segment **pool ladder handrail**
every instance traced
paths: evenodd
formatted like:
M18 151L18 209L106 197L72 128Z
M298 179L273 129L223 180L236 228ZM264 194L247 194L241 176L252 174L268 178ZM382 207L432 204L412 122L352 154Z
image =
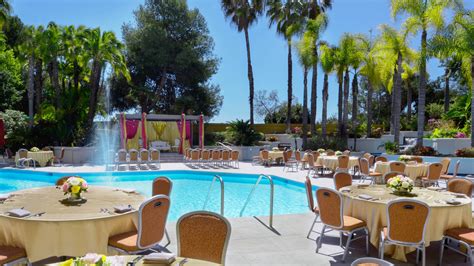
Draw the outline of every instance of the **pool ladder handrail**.
M208 202L210 198L211 192L214 184L216 180L219 180L220 184L221 196L221 200L220 213L223 217L224 215L224 183L223 179L219 175L215 175L212 180L211 184L209 188L208 193L204 202L203 209L204 210L206 209Z
M273 215L274 195L274 183L272 177L268 175L261 174L257 180L257 181L253 187L240 213L240 217L242 217L243 213L251 199L257 187L263 178L265 178L269 180L270 186L270 196L269 217L269 227L273 229Z

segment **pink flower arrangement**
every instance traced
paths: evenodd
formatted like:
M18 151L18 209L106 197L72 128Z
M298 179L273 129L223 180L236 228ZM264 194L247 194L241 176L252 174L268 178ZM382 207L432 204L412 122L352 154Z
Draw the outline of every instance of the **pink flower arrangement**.
M457 132L457 135L456 133L455 138L466 138L467 137L465 133L461 132Z

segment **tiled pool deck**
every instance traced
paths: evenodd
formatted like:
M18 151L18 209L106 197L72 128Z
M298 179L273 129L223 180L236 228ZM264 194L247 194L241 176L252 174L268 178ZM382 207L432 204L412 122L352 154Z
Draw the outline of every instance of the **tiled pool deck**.
M232 226L232 233L225 265L349 265L354 260L360 257L365 257L364 239L353 241L353 246L345 263L340 262L344 250L339 247L338 233L330 232L325 240L319 254L315 252L315 239L318 234L312 234L312 240L307 239L306 235L315 216L309 212L304 214L280 215L274 217L274 227L277 233L268 229L260 221L267 223L269 217L258 217L259 220L253 217L234 218L230 219ZM307 171L291 172L284 172L281 167L271 167L255 166L250 163L241 162L239 169L191 169L198 171L235 172L254 174L264 174L280 176L294 181L303 182ZM97 172L104 171L104 167L98 166L65 166L57 167L36 168L37 171L60 172ZM433 242L427 249L427 265L438 265L440 242ZM460 256L450 251L446 251L443 265L470 265ZM166 163L162 165L162 170L189 170L189 167L181 163ZM332 178L314 178L313 185L322 187L334 187ZM167 227L173 243L167 249L176 253L175 223L169 223ZM392 260L395 265L412 265L417 255L413 252L407 256L410 263L404 263ZM370 250L370 256L377 257L377 249L372 246ZM321 230L321 224L317 223L315 227L316 232Z

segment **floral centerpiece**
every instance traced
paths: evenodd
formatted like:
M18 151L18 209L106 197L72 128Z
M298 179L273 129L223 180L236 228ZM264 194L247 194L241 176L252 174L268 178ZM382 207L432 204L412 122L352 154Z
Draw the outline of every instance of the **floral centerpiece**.
M32 152L39 152L40 150L40 149L36 147L33 147L29 150Z
M279 148L278 147L274 147L273 146L272 151L279 151Z
M319 153L324 153L325 151L326 150L321 148L317 150Z
M125 265L123 257L116 256L108 257L104 255L93 253L89 253L82 257L76 258L72 258L63 262L58 265L63 266L100 266Z
M336 151L335 154L336 156L340 156L344 154L340 151Z
M88 185L86 181L82 178L77 176L74 176L70 177L64 182L62 186L62 192L63 190L65 196L69 194L69 200L80 200L82 199L81 194L82 192L86 192L88 189Z
M394 194L399 195L409 195L413 189L414 185L414 184L413 180L408 177L402 175L398 175L389 179L387 182L387 187L391 188L392 189Z
M399 161L405 162L405 163L413 159L409 156L405 155L401 155L399 158Z

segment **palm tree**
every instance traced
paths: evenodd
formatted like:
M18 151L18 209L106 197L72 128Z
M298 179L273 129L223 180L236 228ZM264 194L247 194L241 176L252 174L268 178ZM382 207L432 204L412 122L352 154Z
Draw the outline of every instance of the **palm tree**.
M90 92L88 116L87 122L88 130L91 130L93 125L93 120L95 116L102 72L104 68L109 64L116 74L122 74L130 81L130 76L125 61L125 59L122 53L123 45L118 41L113 32L106 31L102 33L99 28L85 30L84 43L85 52L91 66L89 81Z
M428 29L433 28L440 29L444 24L443 12L448 6L460 5L459 0L391 0L391 9L392 17L396 18L399 14L406 13L408 16L404 23L404 27L407 32L415 34L421 31L421 37L420 70L420 83L418 97L418 123L417 146L423 146L423 141L425 118L426 86L427 80L426 76L427 48L427 33Z
M40 46L41 51L44 62L47 66L47 68L51 84L55 92L56 108L60 108L61 90L59 82L59 64L58 59L62 52L61 31L59 27L53 22L50 22L46 29L43 33L43 37Z
M85 73L83 73L84 67L87 63L87 57L83 55L84 51L85 37L85 27L83 26L76 27L72 26L66 26L61 29L61 41L63 48L63 54L66 59L66 61L69 65L65 66L66 68L70 68L72 73L73 81L73 85L74 89L78 90L81 78Z
M37 34L36 30L34 26L29 26L24 29L23 36L24 40L19 49L21 53L20 54L24 56L24 61L26 61L26 66L28 70L27 75L27 79L26 83L28 104L29 127L31 128L34 123L34 104L35 86L34 82L35 78L35 64L37 51L36 42Z
M406 111L408 121L411 121L412 110L413 96L413 92L411 87L410 84L411 79L414 77L417 72L417 66L412 64L410 63L412 62L403 62L403 68L404 72L402 74L402 79L405 83L405 88L407 92L407 113Z
M327 107L328 97L329 83L328 78L330 74L334 71L335 63L335 47L330 47L325 44L319 47L320 53L320 57L319 59L321 67L324 73L324 79L322 95L322 105L323 103L322 111L321 130L322 138L325 139L327 135Z
M361 48L364 54L362 58L363 62L363 66L361 67L360 74L366 77L367 83L367 96L366 100L367 118L367 131L366 133L367 137L371 137L372 133L372 100L374 89L380 85L381 81L380 73L379 68L379 63L377 59L376 54L374 50L375 46L375 43L370 37L364 36L359 37Z
M258 17L263 13L264 4L264 0L221 0L221 6L226 18L230 18L230 19L237 27L238 32L244 31L246 44L247 54L247 66L248 70L249 90L250 118L250 124L253 125L254 123L254 79L252 67L251 58L249 35L248 29L253 23L257 22Z
M465 11L463 12L458 12L455 16L452 24L447 27L443 34L436 35L430 43L430 47L435 51L444 56L450 55L454 55L462 60L462 72L470 82L471 92L471 146L474 147L474 70L474 11Z
M354 72L352 83L352 108L351 121L352 131L354 138L354 145L353 149L356 150L357 146L357 130L358 124L357 126L358 104L358 87L359 81L358 83L359 68L363 61L365 54L365 47L362 39L364 38L362 34L353 36L354 40L354 50L351 55L351 66Z
M381 69L386 72L385 77L393 77L393 82L387 85L387 89L391 90L392 94L392 128L394 136L394 142L398 144L399 142L400 124L401 102L401 88L403 68L402 65L404 58L409 58L413 57L413 52L409 47L407 41L407 34L400 33L397 30L386 25L381 25L381 35L376 45L377 56L384 61L385 68L381 66Z
M316 25L318 22L314 20L308 20L306 30L297 46L298 52L299 60L304 69L303 74L303 113L302 117L303 121L303 147L306 147L307 143L307 135L308 131L307 127L308 121L308 105L307 107L308 99L308 93L307 89L308 81L308 74L309 70L314 64L317 60L315 56L314 51L316 48L315 36L314 31L314 27L320 27Z
M11 6L8 0L0 0L0 28L2 28L8 17L11 11Z
M291 132L291 113L293 92L292 83L292 37L302 31L304 17L301 15L303 6L300 1L286 0L270 0L266 3L268 7L267 14L270 20L270 27L274 24L276 24L276 29L278 33L284 37L287 42L288 48L288 84L287 113L286 124L288 133Z
M317 99L317 89L318 67L318 44L321 34L327 29L328 19L325 13L326 10L332 7L332 0L319 1L313 0L305 0L304 3L304 9L307 14L310 21L309 23L314 24L307 28L307 32L309 30L313 32L314 46L314 54L315 60L312 69L311 89L310 120L310 130L313 135L316 133Z

